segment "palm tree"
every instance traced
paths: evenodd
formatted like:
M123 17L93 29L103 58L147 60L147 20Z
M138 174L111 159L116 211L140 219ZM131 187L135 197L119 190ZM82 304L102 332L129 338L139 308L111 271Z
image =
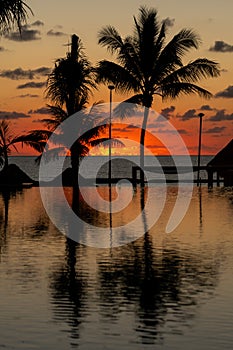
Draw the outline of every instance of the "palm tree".
M31 9L24 1L18 0L0 0L0 34L7 32L13 29L16 25L21 32L22 26L24 24L25 24L29 13L33 14L32 10Z
M108 49L111 54L115 54L116 58L116 62L105 60L100 61L97 66L98 82L109 83L113 84L118 91L124 93L132 92L135 94L125 101L138 104L145 106L140 139L141 148L140 151L140 162L142 170L144 166L144 152L145 130L147 125L148 113L148 109L152 106L154 95L160 95L163 100L170 98L174 99L178 97L182 94L189 94L194 93L205 98L209 98L212 96L210 92L196 84L201 78L215 77L219 76L220 70L217 63L204 58L199 58L184 65L182 61L183 56L192 49L198 49L200 42L200 38L193 30L187 29L183 29L177 34L166 44L166 35L168 26L166 21L159 22L156 10L140 6L138 19L134 17L134 30L132 35L122 38L117 30L112 26L106 26L98 33L98 43Z
M2 170L6 169L8 167L9 163L8 157L12 150L17 151L16 143L17 144L22 143L20 144L24 145L32 147L36 151L40 152L44 149L45 145L44 139L39 135L35 135L34 138L27 134L17 136L12 133L10 121L2 120L0 123L0 164L2 168Z
M88 153L90 148L109 139L106 138L96 139L103 130L103 126L99 127L96 122L97 114L93 113L95 109L96 104L94 104L90 111L85 114L86 109L92 89L96 88L95 77L95 71L91 64L83 52L83 47L81 41L76 35L72 35L71 52L64 58L56 60L54 68L48 78L46 92L46 97L52 101L55 105L48 105L49 111L52 117L42 121L46 126L48 130L34 130L31 135L37 135L37 139L41 133L43 133L46 141L57 127L65 120L76 112L81 112L82 118L78 121L80 129L76 140L70 149L71 157L71 164L73 172L73 183L76 188L78 185L78 172L80 159ZM57 149L59 153L60 149L60 145L66 146L66 139L67 132L71 134L72 130L62 130L62 134L58 138L59 147ZM84 129L82 123L85 123L85 129L91 130L82 134ZM51 152L57 153L56 149Z

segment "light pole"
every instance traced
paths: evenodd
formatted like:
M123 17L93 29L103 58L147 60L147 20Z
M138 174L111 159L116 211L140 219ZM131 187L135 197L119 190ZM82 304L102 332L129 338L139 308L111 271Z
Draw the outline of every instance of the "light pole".
M111 148L112 130L112 93L115 87L113 85L109 85L108 88L110 92L110 102L109 119L109 186L111 186L111 179L112 175L111 162L112 152Z
M203 113L199 113L198 115L200 119L199 134L199 138L198 155L198 169L197 182L197 186L200 186L200 166L201 150L201 144L202 128L202 119L204 115Z

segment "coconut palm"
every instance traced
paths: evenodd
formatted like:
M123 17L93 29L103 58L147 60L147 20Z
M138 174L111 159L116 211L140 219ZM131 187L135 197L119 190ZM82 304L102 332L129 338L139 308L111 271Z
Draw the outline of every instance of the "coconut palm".
M51 105L47 105L49 113L52 117L42 120L46 127L46 130L35 130L30 133L29 138L35 136L38 140L42 135L46 142L53 132L53 142L58 144L50 150L46 149L47 155L57 156L61 151L64 155L64 150L68 151L68 145L67 135L76 140L70 148L71 160L71 164L73 172L73 183L76 188L78 185L78 172L80 159L89 153L90 148L100 144L106 144L109 138L99 137L101 132L105 130L105 126L98 126L101 117L100 113L99 103L95 103L90 110L86 109L92 89L96 88L95 77L95 71L86 57L83 51L81 40L75 35L72 36L71 52L64 58L59 59L55 62L55 66L48 78L46 92L46 96L55 104ZM77 112L79 112L77 116L77 123L79 131L73 136L73 130L66 130L66 123L62 124L67 118ZM60 126L60 133L56 135L56 128ZM122 144L113 139L113 144ZM89 130L86 132L83 130Z
M220 74L218 64L205 58L199 58L184 65L182 61L183 56L192 49L198 49L200 42L200 38L193 30L187 29L183 29L168 42L166 44L166 37L168 26L166 21L160 22L156 10L140 6L138 19L134 17L134 30L132 35L122 38L118 31L112 26L106 26L98 33L98 42L116 56L116 62L105 60L100 61L97 66L98 82L109 83L113 84L118 91L124 93L134 92L133 94L126 102L136 103L145 106L140 139L141 146L140 157L141 168L144 168L144 152L145 130L147 125L148 113L148 109L152 106L154 95L156 94L161 96L163 100L170 98L174 99L183 94L187 95L193 93L205 98L209 98L212 96L210 92L196 84L201 78L216 77Z
M8 158L9 154L10 155L12 150L16 151L17 153L17 144L21 143L23 145L29 146L40 153L44 149L45 145L45 143L44 138L41 138L41 135L34 135L34 137L31 135L26 134L22 135L15 135L12 131L11 124L9 121L3 120L0 123L0 164L3 169L2 170L7 168L9 163Z
M7 32L15 27L19 27L17 28L21 31L23 23L24 24L25 24L29 13L33 14L32 10L31 9L24 1L18 0L0 0L0 34Z

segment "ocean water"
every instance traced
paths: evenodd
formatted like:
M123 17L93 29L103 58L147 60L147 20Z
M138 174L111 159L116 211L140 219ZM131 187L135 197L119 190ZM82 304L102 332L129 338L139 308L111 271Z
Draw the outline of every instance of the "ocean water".
M206 350L233 349L233 229L233 194L231 189L215 188L208 190L206 186L199 188L195 187L189 208L180 225L172 232L168 234L165 230L171 211L176 201L177 187L170 185L167 189L166 203L158 220L149 230L146 230L149 214L147 210L141 218L146 233L135 241L117 248L99 249L76 243L66 238L53 224L45 211L40 198L39 188L24 189L16 191L1 190L0 195L0 349L39 349L124 350L144 349L187 350ZM112 217L112 225L122 226L122 235L127 235L124 224L142 212L142 198L145 193L138 186L129 207ZM105 223L106 215L90 211L81 200L80 207L88 219L97 227ZM72 188L65 188L67 200L72 203ZM109 190L107 186L100 186L101 195L105 198ZM126 195L132 192L131 186L125 186L122 192ZM155 201L158 199L156 186L152 187ZM89 191L90 196L95 196L92 187ZM55 204L58 209L60 204L58 197Z
M108 177L108 157L99 156L91 157L87 157L90 161L89 163L84 159L81 170L82 172L82 176L86 178L96 178L96 176L106 178ZM112 177L120 178L124 177L128 178L132 178L132 166L139 163L139 156L128 156L126 157L122 156L119 158L113 155L112 160ZM13 163L17 165L33 179L38 181L39 175L39 165L35 163L35 157L27 157L20 156L16 157L10 157L10 163ZM174 160L169 156L160 156L156 157L147 156L145 159L145 166L155 165L156 160L163 166L174 166ZM201 165L206 165L214 156L201 156ZM182 165L182 161L186 166L186 157L182 156L175 156L174 159L179 161ZM64 158L64 169L70 166L70 158ZM193 165L197 165L197 156L191 156L191 160ZM206 179L207 175L205 171L201 171L200 175L202 179ZM104 163L96 174L96 169L100 164ZM151 179L155 178L156 180L156 175L151 174ZM169 175L166 177L169 179L175 178ZM198 175L195 173L194 178Z

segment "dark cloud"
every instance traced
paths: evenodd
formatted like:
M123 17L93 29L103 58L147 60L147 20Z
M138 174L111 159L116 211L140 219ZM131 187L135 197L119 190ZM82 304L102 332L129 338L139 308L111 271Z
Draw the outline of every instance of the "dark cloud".
M210 47L209 51L220 52L224 53L227 52L233 52L233 45L227 44L226 42L222 41L215 41L215 44L211 47Z
M43 121L40 119L36 119L31 122L33 123L41 123Z
M60 31L56 31L53 29L52 29L48 31L47 34L49 36L56 36L57 37L66 36L66 33Z
M221 109L223 110L218 110L217 113L209 118L208 121L217 121L215 122L222 121L233 121L233 113L231 114L227 114L225 113L225 109Z
M13 79L11 80L28 79L33 79L34 77L34 75L32 71L30 70L24 70L21 68L17 68L13 70L5 70L1 71L0 76L4 78Z
M45 86L46 84L46 82L30 82L20 85L17 86L17 89L35 88L41 88Z
M138 129L141 127L139 126L130 124L130 125L127 126L126 129Z
M36 98L40 96L36 94L23 94L16 97L23 98Z
M188 134L187 130L183 129L165 129L167 128L163 129L161 129L163 128L159 129L155 132L158 134L172 134L177 135L178 133L181 134Z
M226 89L215 94L215 97L218 98L222 97L223 98L233 98L233 86L228 86Z
M215 109L213 108L208 105L202 105L200 108L201 111L212 111Z
M165 149L165 147L161 145L158 145L150 144L146 147L152 149Z
M42 20L39 20L35 21L35 22L30 25L32 26L44 26L44 22L40 21Z
M29 110L28 113L31 114L43 114L41 115L47 114L45 115L49 114L50 114L50 113L49 109L45 107L41 107L41 108L34 110Z
M216 127L211 128L203 131L203 133L210 134L215 134L222 133L226 128L225 126L219 127L216 126Z
M41 33L39 30L35 29L31 29L29 25L24 25L21 30L21 34L20 35L19 31L11 32L5 35L5 38L9 39L7 40L18 41L29 41L40 40L41 38Z
M168 25L166 26L173 27L175 23L175 18L166 17L168 18L164 19L164 22Z
M0 72L0 77L7 78L12 80L29 79L35 79L36 77L43 76L47 76L50 72L50 68L46 67L40 67L36 69L23 70L23 69L19 67L13 70L4 70Z
M190 120L194 118L198 118L198 116L195 109L191 109L187 111L186 111L183 116L178 116L182 121L186 121Z
M178 129L177 131L180 133L178 134L182 134L187 135L188 133L188 131L184 129Z
M7 119L15 119L26 118L30 118L30 116L26 114L13 111L13 112L0 111L0 120Z
M44 67L40 67L38 68L33 70L33 72L37 75L44 76L48 76L46 75L50 74L51 70L49 67L46 67L42 66Z
M167 119L170 119L171 115L175 110L175 106L172 106L162 109L160 114Z

